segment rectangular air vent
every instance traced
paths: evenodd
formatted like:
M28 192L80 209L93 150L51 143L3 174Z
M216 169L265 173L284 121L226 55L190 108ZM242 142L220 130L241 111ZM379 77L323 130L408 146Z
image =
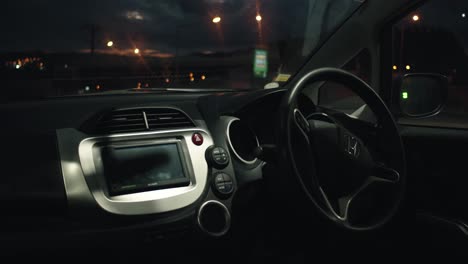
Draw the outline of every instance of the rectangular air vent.
M128 133L155 130L161 130L194 127L194 123L182 112L176 109L168 108L140 108L136 109L129 109L115 110L103 115L97 122L95 128L95 132L99 134Z
M161 108L149 108L145 109L145 113L148 125L150 130L172 129L177 128L194 127L193 122L182 112L175 109Z

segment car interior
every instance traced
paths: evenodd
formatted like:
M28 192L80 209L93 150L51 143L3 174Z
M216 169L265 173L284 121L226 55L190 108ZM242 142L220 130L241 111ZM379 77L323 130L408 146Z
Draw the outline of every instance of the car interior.
M108 260L171 256L172 260L203 256L218 261L273 258L290 263L310 262L318 257L339 258L343 255L381 252L392 256L446 254L466 254L468 246L467 167L468 132L468 2L460 0L295 0L201 0L43 1L20 0L2 2L0 49L0 106L2 146L0 193L0 255L69 255L82 256L98 254Z

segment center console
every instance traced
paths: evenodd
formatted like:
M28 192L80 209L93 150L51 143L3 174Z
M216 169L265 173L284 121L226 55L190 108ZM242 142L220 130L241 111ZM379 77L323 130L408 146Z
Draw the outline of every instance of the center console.
M64 129L58 131L58 140L62 163L62 169L68 200L71 205L83 206L96 204L107 212L120 215L139 215L169 212L188 206L196 202L202 195L208 183L208 166L205 156L206 151L213 143L211 136L207 131L197 128L122 134L93 137L88 137L75 129Z

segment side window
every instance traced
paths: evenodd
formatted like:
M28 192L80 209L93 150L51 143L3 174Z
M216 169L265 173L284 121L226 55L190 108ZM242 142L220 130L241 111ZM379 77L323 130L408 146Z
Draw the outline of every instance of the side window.
M404 124L456 128L468 128L468 2L462 1L430 0L392 25L392 65L386 65L386 70L392 71L392 84L393 93L398 93L397 81L407 73L438 73L448 77L449 83L447 104L438 115L432 117L417 119L400 118L399 122Z
M348 88L342 85L332 82L327 82L319 89L319 105L344 112L349 114L355 111L359 108L364 105L364 102L354 93ZM371 73L371 66L370 68L371 60L369 50L364 49L348 62L343 68L345 70L354 74L368 83L370 83Z

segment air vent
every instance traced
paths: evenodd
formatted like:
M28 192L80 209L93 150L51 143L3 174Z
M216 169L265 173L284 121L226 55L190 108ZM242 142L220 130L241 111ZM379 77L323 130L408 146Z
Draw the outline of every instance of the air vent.
M178 110L169 108L140 108L136 109L127 109L115 110L106 114L99 118L95 127L94 132L100 134L126 133L133 132L137 132L153 130L161 130L194 127L194 123L185 114Z
M194 127L193 122L183 113L175 109L161 108L149 108L145 109L145 113L148 126L150 130L154 130L169 129L179 128Z

